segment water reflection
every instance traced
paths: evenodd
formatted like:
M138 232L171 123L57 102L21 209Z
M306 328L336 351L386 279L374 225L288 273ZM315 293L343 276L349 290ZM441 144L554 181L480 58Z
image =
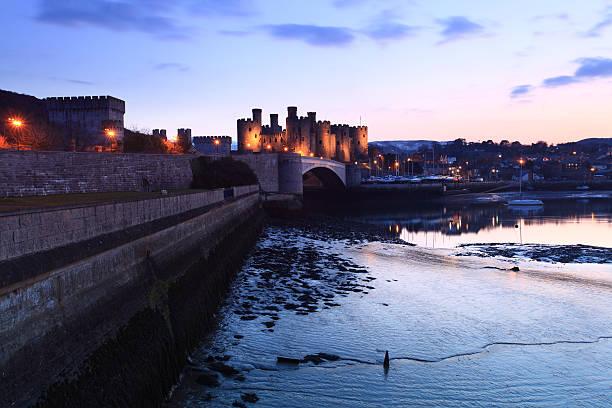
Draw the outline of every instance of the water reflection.
M390 213L374 213L353 217L361 221L380 225L403 240L420 246L434 248L450 248L469 243L523 243L546 244L582 244L606 247L611 247L612 225L612 206L609 200L571 201L547 202L544 207L533 207L519 208L502 205L484 206L470 206L462 208L446 208L414 210Z

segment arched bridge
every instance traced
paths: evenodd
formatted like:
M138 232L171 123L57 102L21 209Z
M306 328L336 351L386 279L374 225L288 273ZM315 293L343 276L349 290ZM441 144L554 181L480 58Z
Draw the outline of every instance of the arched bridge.
M247 163L257 176L262 190L267 193L295 194L302 195L305 186L313 186L329 189L342 189L356 185L360 183L360 172L357 166L346 164L332 160L303 156L293 153L250 153L248 154L232 154L233 158Z
M319 185L326 188L331 188L335 189L340 188L344 188L347 186L346 173L346 165L337 161L312 157L301 157L302 167L303 184L307 186L309 182L313 185Z

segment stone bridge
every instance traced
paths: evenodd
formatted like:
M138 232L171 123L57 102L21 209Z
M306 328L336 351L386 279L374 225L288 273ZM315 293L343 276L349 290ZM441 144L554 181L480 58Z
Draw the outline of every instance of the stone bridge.
M357 166L315 157L307 157L292 153L256 153L231 155L234 159L246 162L256 174L258 178L263 191L269 193L294 194L302 195L304 191L304 186L309 186L336 190L354 186L360 184L360 174Z

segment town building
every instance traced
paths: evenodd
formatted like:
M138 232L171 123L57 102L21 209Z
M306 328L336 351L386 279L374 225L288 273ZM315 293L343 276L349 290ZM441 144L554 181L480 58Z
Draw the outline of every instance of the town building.
M329 121L317 121L316 112L308 112L306 116L297 116L297 107L288 107L288 113L285 123L285 130L278 122L278 114L270 114L270 125L262 125L262 110L258 108L252 109L252 118L242 119L237 119L238 153L254 152L292 152L307 156L321 157L344 162L362 161L367 160L368 152L368 126L351 126L344 124L333 124Z

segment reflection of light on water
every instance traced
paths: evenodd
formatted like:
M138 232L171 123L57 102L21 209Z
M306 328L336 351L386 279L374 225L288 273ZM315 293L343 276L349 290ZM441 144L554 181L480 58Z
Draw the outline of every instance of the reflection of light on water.
M439 248L452 248L462 244L481 243L556 244L562 245L579 244L610 247L611 243L609 237L612 232L612 224L592 214L585 217L571 217L564 219L556 217L530 218L520 218L514 222L506 225L497 218L492 220L491 227L485 227L475 231L469 231L469 223L465 223L461 229L461 217L457 218L455 223L451 221L440 226L448 226L448 230L430 230L412 231L405 226L395 225L394 229L402 240L424 247ZM515 229L515 222L520 227ZM394 231L390 227L390 232Z

